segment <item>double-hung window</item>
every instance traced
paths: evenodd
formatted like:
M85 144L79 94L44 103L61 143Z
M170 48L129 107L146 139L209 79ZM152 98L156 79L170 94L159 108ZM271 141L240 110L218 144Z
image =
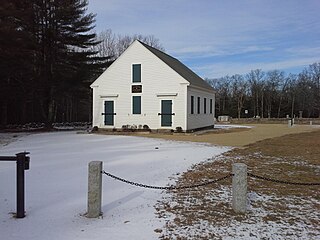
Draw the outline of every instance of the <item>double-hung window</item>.
M135 83L141 82L141 64L133 64L132 67L132 82Z
M141 114L141 96L133 96L132 99L132 114Z
M191 96L191 114L194 114L194 96Z
M208 99L204 98L204 114L208 113L207 112L207 100Z

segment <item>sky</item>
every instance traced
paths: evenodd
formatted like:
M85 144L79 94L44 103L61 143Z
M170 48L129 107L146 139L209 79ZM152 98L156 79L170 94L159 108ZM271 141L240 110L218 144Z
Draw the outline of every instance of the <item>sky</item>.
M88 11L96 14L96 29L97 33L110 28L116 34L134 34L153 35L158 38L165 49L166 53L178 59L203 78L216 78L236 74L244 74L256 69L267 71L276 69L285 71L287 73L299 73L307 66L315 62L320 62L320 0L188 0L89 0Z

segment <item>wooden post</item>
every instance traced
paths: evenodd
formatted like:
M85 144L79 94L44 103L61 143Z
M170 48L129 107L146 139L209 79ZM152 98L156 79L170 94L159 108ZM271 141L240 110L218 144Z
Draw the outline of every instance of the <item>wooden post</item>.
M88 176L88 202L87 217L90 218L97 218L102 215L101 207L102 197L102 161L93 161L89 163Z
M25 172L24 174L25 168L25 164L26 154L24 153L18 153L20 154L16 154L17 158L16 164L17 164L16 170L16 174L17 180L16 179L17 189L17 201L16 199L17 209L16 218L24 218L25 216Z
M234 163L232 167L232 171L234 175L232 181L232 202L233 210L237 213L245 213L247 209L247 167L245 164L241 163Z

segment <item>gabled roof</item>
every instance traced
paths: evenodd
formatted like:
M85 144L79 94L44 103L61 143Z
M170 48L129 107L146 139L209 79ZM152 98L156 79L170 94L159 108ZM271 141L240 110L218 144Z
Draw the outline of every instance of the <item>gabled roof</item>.
M144 43L138 40L138 41L161 60L165 63L190 83L190 86L194 86L214 91L214 89L205 81L195 73L178 60L178 59L174 58L167 54Z

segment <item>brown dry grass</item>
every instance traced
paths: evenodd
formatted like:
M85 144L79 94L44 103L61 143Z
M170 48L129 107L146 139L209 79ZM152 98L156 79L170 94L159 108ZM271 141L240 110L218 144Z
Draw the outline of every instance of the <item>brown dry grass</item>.
M296 125L290 128L285 124L251 124L246 126L252 126L252 129L238 128L226 130L215 130L209 131L205 134L201 133L179 134L175 134L153 133L146 135L142 135L145 137L159 138L180 141L184 141L201 142L210 143L215 145L240 147L266 139L283 136L289 134L307 132L313 131L317 128L307 125Z
M302 186L286 185L249 178L249 191L252 197L250 204L251 210L245 215L237 215L232 212L230 187L231 178L220 183L190 191L185 190L171 192L171 197L165 199L157 205L159 216L164 219L166 215L175 216L173 220L167 220L161 239L220 239L226 237L239 237L235 232L242 223L249 227L259 223L256 228L259 233L250 230L250 234L257 239L268 238L269 225L278 225L278 234L274 239L317 239L320 235L320 203L319 186ZM248 171L255 174L277 179L298 182L320 182L320 130L310 132L297 133L263 140L250 144L243 148L237 148L211 161L196 166L191 170L183 174L178 180L177 185L188 185L221 177L230 172L232 163L237 162L242 162L248 165ZM263 136L280 135L284 133L268 133ZM213 228L211 232L205 232L206 228ZM246 134L249 132L238 132L234 134ZM299 128L290 129L296 132ZM220 231L226 227L225 233Z

